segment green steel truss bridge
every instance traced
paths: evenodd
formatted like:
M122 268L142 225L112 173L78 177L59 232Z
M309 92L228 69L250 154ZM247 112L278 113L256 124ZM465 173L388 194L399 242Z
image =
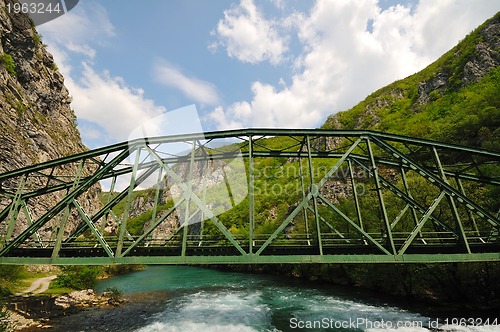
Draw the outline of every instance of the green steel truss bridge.
M0 174L0 264L249 264L272 263L390 263L500 261L499 219L500 171L500 153L438 142L368 131L249 129L140 139L97 149ZM99 192L98 182L110 190L99 206L89 203ZM278 212L264 204L273 197L289 208ZM228 216L236 214L240 224L236 228ZM147 188L145 197L138 199L137 190ZM137 208L146 213L137 217Z

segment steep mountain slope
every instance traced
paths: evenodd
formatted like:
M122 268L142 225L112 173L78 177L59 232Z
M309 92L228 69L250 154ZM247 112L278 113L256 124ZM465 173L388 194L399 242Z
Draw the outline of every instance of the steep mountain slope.
M2 111L0 118L0 172L6 171L41 162L85 150L75 123L75 116L70 107L71 98L64 84L64 77L59 73L52 57L45 49L37 33L26 16L10 14L5 10L6 1L0 0L0 40L0 107Z
M0 169L0 173L85 151L87 148L83 145L76 124L76 117L70 106L71 98L64 84L64 79L54 62L52 55L47 52L29 17L23 14L9 13L6 8L7 3L13 4L13 0L0 0ZM32 213L35 218L44 212L43 208L55 204L65 193L60 193L47 200L32 200L33 209ZM99 208L98 195L101 187L95 185L81 202L86 207ZM50 232L51 226L47 225L39 234L43 237ZM15 234L20 232L24 225L16 225ZM0 200L0 212L8 202Z
M326 129L370 129L491 149L500 150L500 15L498 12L495 16L476 29L456 46L422 71L380 89L349 110L330 116L322 127Z

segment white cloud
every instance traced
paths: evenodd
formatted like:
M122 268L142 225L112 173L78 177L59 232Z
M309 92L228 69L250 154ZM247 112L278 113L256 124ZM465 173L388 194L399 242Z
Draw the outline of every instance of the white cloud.
M453 46L475 28L500 10L500 2L496 1L482 0L469 1L449 0L436 1L428 0L420 0L413 16L414 20L416 36L415 46L425 55L434 59Z
M344 0L326 1L318 0L309 14L293 14L279 22L294 23L302 49L296 56L291 69L295 72L289 84L275 86L262 82L253 82L252 87L252 101L239 101L225 108L216 108L213 114L219 129L236 124L257 127L318 127L327 115L350 108L378 88L419 71L453 46L468 33L500 9L497 2L487 0L471 1L445 0L441 1L423 0L413 7L398 5L382 10L376 0L364 0L352 1ZM259 49L260 41L245 38L245 49ZM225 21L234 16L234 9L225 13ZM291 36L275 36L275 40L285 40ZM241 1L240 8L254 3ZM228 43L228 54L232 52ZM369 21L373 26L368 29ZM241 61L249 61L242 57Z
M73 106L77 114L78 118L97 123L109 134L117 140L122 141L126 140L131 132L141 123L146 121L166 111L163 107L155 105L153 101L144 97L144 90L129 87L123 79L119 77L113 77L107 71L101 74L97 73L87 63L83 63L83 67L82 78L77 81L70 78L66 80L66 84L73 97Z
M285 88L278 92L272 85L255 82L252 86L252 90L254 97L251 102L238 102L230 106L224 114L232 114L227 120L219 120L219 124L228 123L240 123L240 126L263 127L302 127L319 122L321 115L317 106L325 101L323 96L318 96L322 99L312 100L314 92L308 91L301 91L301 87L304 86L303 82L294 82L290 88ZM219 114L219 119L221 118L221 114Z
M212 46L213 49L220 45L225 48L229 56L236 58L241 61L251 63L256 63L264 61L269 61L273 64L278 64L283 60L283 56L287 49L287 39L280 35L276 29L279 26L277 22L268 20L264 18L262 13L251 0L241 0L240 4L233 8L224 11L224 19L219 21L216 30L211 33L217 36L219 41ZM279 6L279 0L275 3Z
M115 34L115 29L109 18L105 9L97 2L81 3L70 12L57 19L40 26L39 30L44 36L44 42L48 44L48 48L65 78L65 84L73 98L72 106L79 120L85 120L95 125L90 130L88 126L82 128L82 138L84 143L94 141L98 138L106 138L101 143L113 143L117 141L125 141L133 130L142 123L166 111L164 107L155 105L154 101L145 97L142 89L132 87L127 84L123 78L111 75L108 71L98 72L93 67L92 61L96 54L95 45L104 43ZM79 64L75 60L75 53L84 57Z
M39 27L38 30L45 36L44 41L57 44L66 48L72 52L79 53L92 58L96 55L94 48L90 46L98 41L115 35L115 29L108 16L104 7L98 3L93 2L86 5L82 2L71 11L66 14Z
M270 0L271 3L277 8L281 10L285 9L285 1L283 0Z
M154 70L155 79L160 83L173 88L177 89L183 93L183 94L197 102L208 105L214 105L221 102L215 87L212 83L198 79L194 77L190 77L182 73L181 70L163 61L161 63L157 63Z
M235 117L229 117L225 114L224 110L220 105L214 109L214 111L208 114L208 119L212 121L216 124L218 128L225 129L239 129L244 128L243 122L235 119ZM248 103L244 102L242 106L245 107L249 107ZM237 106L232 106L235 107Z

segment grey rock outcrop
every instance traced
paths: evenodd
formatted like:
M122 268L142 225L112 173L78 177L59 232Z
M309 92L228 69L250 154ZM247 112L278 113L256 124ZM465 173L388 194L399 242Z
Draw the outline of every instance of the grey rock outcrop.
M481 33L483 40L476 45L475 50L475 56L468 61L465 65L463 75L462 83L464 86L477 81L482 77L486 75L491 69L500 65L500 23L494 23L489 25L482 30Z
M0 165L1 173L88 150L82 143L76 124L76 117L70 105L71 98L64 84L64 79L54 62L52 55L47 51L29 18L23 14L9 13L5 4L13 4L14 0L0 0ZM32 213L34 218L42 214L46 208L54 205L65 193L57 193L49 197L31 201ZM84 196L79 199L80 204L90 212L99 206L98 195L101 187L95 186ZM52 230L52 224L47 224L40 232L43 238ZM71 217L73 225L69 225L68 232L76 226L77 218ZM22 223L15 228L14 235L22 230ZM7 202L0 202L1 211Z
M493 21L480 30L480 36L481 40L477 42L472 53L468 57L463 67L458 66L460 81L460 86L464 87L477 81L488 74L490 70L500 65L500 22ZM438 71L430 80L419 82L418 91L419 96L417 100L417 104L425 104L432 100L431 93L434 91L442 93L452 84L451 80L453 75L443 71ZM465 56L459 51L454 54L454 58Z

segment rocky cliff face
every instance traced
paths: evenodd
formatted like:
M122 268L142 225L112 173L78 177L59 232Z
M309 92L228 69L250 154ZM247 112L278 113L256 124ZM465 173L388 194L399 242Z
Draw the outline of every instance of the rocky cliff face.
M64 84L64 79L54 62L52 55L47 52L29 18L22 14L10 14L6 9L6 4L14 0L0 0L0 168L0 173L85 151L86 147L82 143L76 124L76 117L70 106L71 98ZM94 187L81 202L86 207L99 206L97 196L100 191L100 187ZM63 193L45 200L38 201L34 204L34 217L42 213L43 206L52 206ZM51 227L47 224L47 233Z
M45 49L37 33L26 16L10 14L5 10L6 1L0 0L0 57L0 108L3 112L0 116L0 173L25 166L42 162L85 150L75 123L75 116L70 106L71 99L65 86L63 76L59 73L52 57Z
M478 40L475 44L471 53L466 55L462 50L457 50L452 56L456 58L463 58L462 62L466 65L460 66L453 71L448 70L446 67L440 70L430 79L419 83L417 104L425 104L431 102L431 92L436 91L443 92L453 84L457 84L461 87L465 87L479 80L490 72L490 70L500 65L500 20L494 19L478 32ZM457 82L452 82L454 78L460 80Z
M475 47L475 53L464 66L462 84L466 85L477 81L483 77L492 69L500 65L500 21L498 14L495 19L494 19L479 32L482 37L482 41L478 42Z

